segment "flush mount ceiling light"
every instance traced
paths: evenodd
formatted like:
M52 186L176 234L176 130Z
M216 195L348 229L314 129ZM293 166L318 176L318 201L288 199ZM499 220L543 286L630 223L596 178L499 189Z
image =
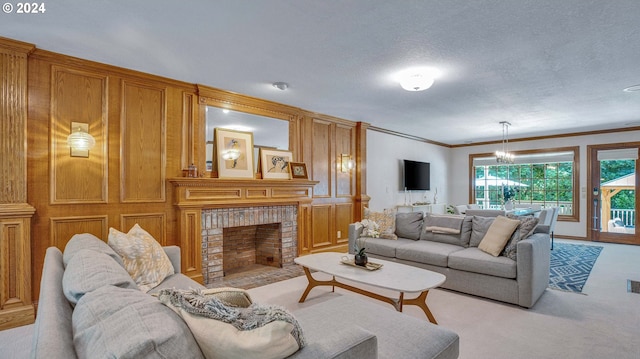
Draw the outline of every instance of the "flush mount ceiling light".
M636 85L630 86L622 90L625 92L640 92L640 84Z
M427 67L421 67L419 68L412 68L399 72L396 77L402 88L408 91L422 91L431 87L436 79L439 75L439 73L436 69Z
M289 86L289 84L285 82L275 82L271 85L274 87L278 89L283 91L287 89Z

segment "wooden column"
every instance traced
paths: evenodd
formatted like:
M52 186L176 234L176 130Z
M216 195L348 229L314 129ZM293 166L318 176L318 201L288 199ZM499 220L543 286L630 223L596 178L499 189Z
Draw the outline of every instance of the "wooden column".
M31 252L31 239L30 235L31 219L36 209L27 203L27 138L27 56L34 49L33 45L0 38L0 123L0 157L2 161L0 168L0 330L26 325L34 322L34 309L32 301Z
M367 153L366 149L367 145L366 140L366 132L369 125L368 123L358 122L356 128L356 189L354 221L360 221L364 216L364 208L368 206L370 198L366 193L367 192L366 181L366 165L367 161L366 154Z

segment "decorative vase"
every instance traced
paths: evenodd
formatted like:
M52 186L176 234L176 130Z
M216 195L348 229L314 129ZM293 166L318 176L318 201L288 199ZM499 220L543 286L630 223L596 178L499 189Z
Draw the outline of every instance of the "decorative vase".
M366 265L368 262L368 258L366 254L361 254L363 255L357 254L354 257L354 261L356 265L361 266L366 266Z

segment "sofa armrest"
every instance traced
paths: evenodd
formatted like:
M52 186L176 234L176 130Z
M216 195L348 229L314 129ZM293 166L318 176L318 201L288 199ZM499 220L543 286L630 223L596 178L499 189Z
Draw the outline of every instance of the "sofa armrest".
M363 226L358 222L354 223L349 224L348 237L349 241L348 242L348 252L350 253L354 253L355 243L356 245L356 240L361 236L364 226Z
M180 247L176 246L165 246L163 248L165 252L169 258L174 268L175 273L181 273L181 260Z
M550 260L550 237L548 233L536 233L517 244L517 278L519 290L519 305L530 308L544 292L548 286L549 282Z
M73 342L72 315L73 309L63 293L62 284L64 269L61 251L56 247L49 247L46 251L42 274L39 299L31 349L31 358L37 359L44 358L77 358Z
M310 342L303 348L287 359L315 359L319 358L336 359L378 358L377 341L377 337L372 333L360 327L354 326L346 326L348 327L333 328L325 333L325 335Z

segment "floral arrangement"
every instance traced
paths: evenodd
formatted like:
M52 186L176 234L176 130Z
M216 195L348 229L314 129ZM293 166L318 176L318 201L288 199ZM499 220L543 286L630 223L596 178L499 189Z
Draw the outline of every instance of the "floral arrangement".
M370 237L375 238L379 238L380 234L379 229L379 225L375 222L366 218L359 223L363 226L362 236Z

